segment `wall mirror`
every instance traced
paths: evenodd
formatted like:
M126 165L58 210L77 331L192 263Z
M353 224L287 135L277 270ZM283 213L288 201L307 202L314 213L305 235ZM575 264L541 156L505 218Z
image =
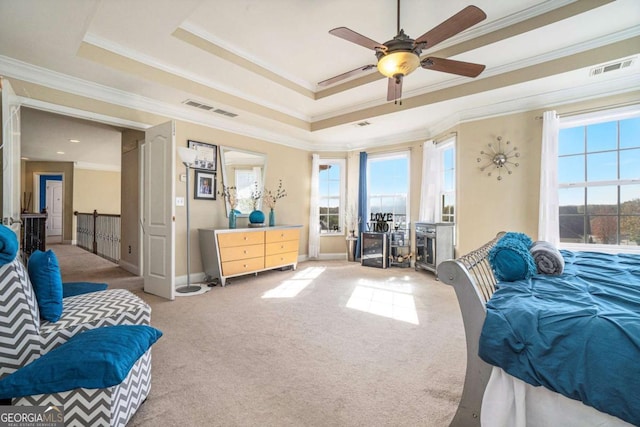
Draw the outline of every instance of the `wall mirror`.
M231 147L227 147L221 146L220 151L223 184L227 187L235 187L237 196L237 206L234 208L239 212L236 216L247 217L252 212L253 208L252 191L257 187L262 192L265 177L267 156L265 154L243 150ZM231 208L227 199L225 198L226 211L228 216ZM262 197L257 204L257 209L261 209Z

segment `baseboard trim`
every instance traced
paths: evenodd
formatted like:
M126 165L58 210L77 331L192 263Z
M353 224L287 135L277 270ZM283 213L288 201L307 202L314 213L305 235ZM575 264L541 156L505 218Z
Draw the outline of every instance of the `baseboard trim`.
M298 262L313 260L347 260L347 255L348 254L340 252L342 253L326 253L318 254L320 255L316 258L309 258L307 254L301 255L298 256Z
M119 266L126 271L131 273L137 276L140 276L140 270L139 266L130 263L126 261L120 260L119 259L118 264Z

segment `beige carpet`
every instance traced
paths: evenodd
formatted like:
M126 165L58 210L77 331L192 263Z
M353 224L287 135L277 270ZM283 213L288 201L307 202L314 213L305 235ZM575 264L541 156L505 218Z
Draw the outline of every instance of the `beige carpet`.
M464 332L453 289L434 280L429 272L397 268L382 270L342 261L300 263L296 271L272 271L234 279L224 288L216 287L204 295L167 301L141 291L142 284L132 287L133 279L98 259L93 269L84 254L72 255L69 246L54 248L60 260L64 278L99 280L101 272L109 286L131 288L152 306L152 325L163 331L164 335L154 347L152 392L130 423L134 426L447 426L453 416L461 393L465 364ZM72 265L82 267L81 272L69 270Z

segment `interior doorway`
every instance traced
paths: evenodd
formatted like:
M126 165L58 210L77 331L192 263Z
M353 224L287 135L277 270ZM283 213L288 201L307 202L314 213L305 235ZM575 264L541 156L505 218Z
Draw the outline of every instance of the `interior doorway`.
M63 220L63 208L64 204L62 175L40 175L41 182L40 201L41 211L43 208L47 210L46 231L47 240L53 243L57 239L62 240Z

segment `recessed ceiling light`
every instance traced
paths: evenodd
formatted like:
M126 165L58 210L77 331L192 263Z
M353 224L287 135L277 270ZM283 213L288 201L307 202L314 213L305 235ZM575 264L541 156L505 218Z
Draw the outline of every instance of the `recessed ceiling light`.
M80 141L81 140L73 139L69 139L69 142L74 143L79 143Z
M57 151L56 153L61 155L64 154L66 154L62 151Z

